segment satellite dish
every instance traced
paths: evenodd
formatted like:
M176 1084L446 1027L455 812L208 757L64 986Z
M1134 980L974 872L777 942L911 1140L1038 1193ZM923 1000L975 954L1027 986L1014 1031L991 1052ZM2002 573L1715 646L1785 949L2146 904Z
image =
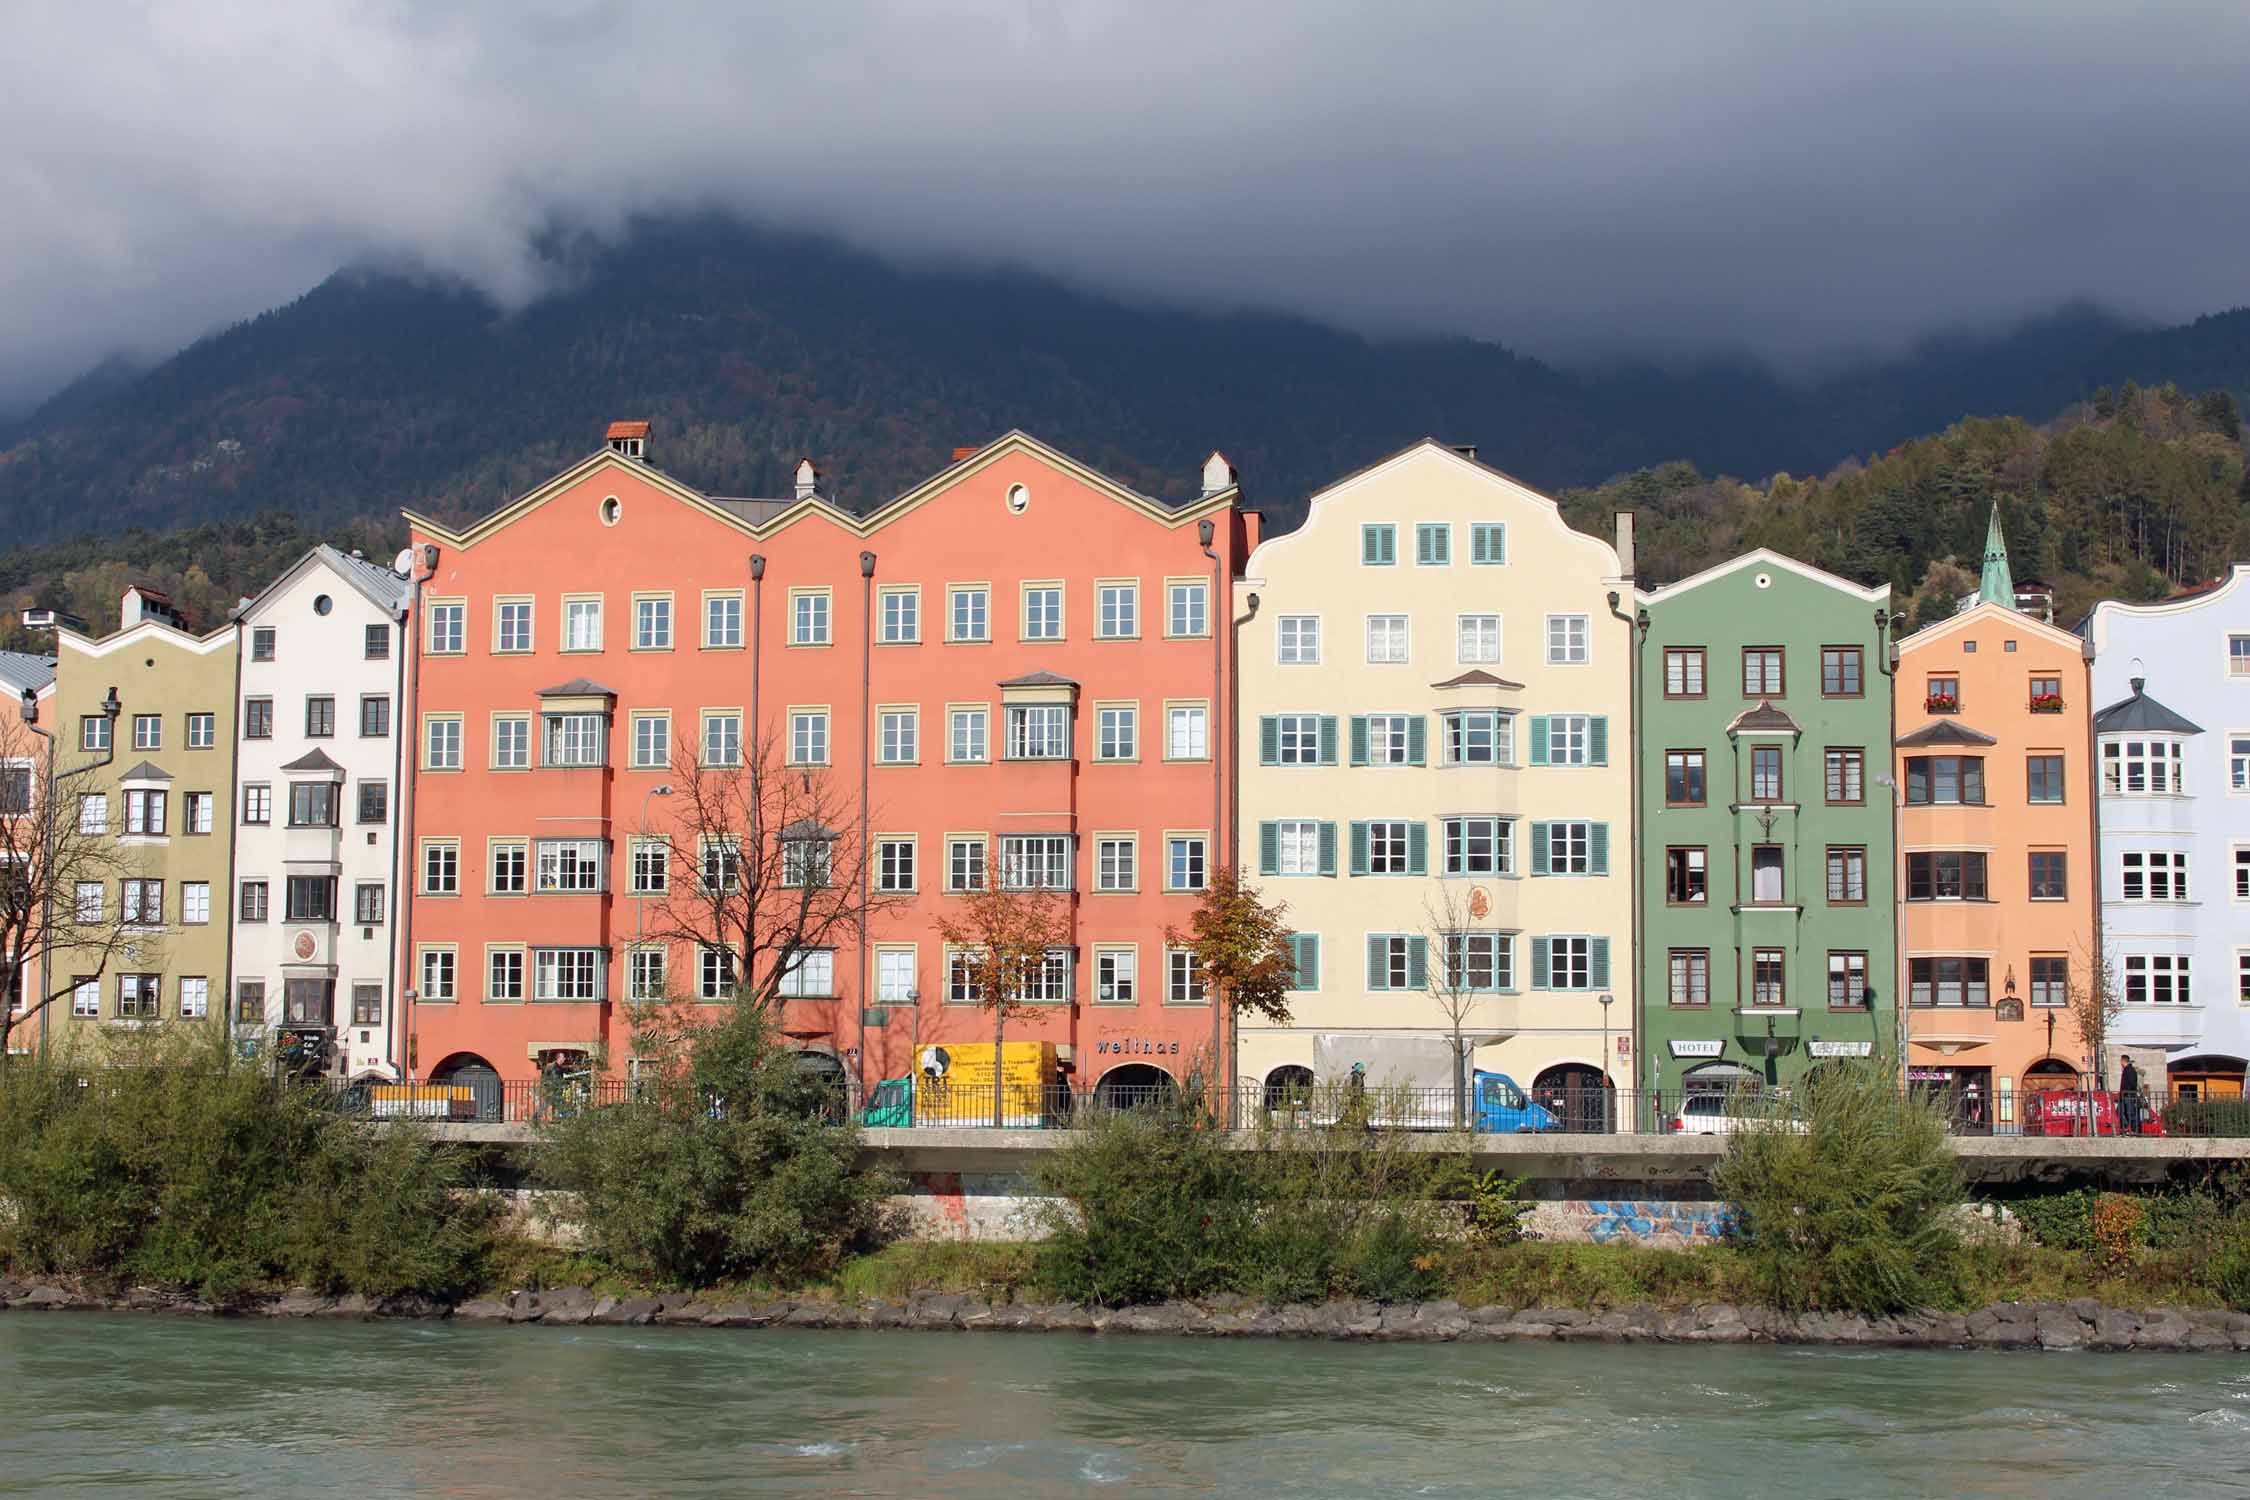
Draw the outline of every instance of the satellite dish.
M932 1078L942 1078L949 1071L950 1063L949 1055L945 1048L938 1046L922 1048L920 1059L921 1072Z
M410 547L401 551L394 560L393 571L402 576L411 576L414 560L414 550Z

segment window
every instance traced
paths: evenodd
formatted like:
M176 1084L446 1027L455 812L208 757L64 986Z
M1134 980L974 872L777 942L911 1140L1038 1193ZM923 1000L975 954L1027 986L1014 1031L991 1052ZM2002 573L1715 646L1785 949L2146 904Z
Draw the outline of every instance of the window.
M706 712L703 718L701 758L704 766L734 766L742 763L741 715L730 712L720 713Z
M163 791L129 789L124 793L125 815L125 834L129 836L161 836L167 832L167 796Z
M105 793L80 794L79 802L78 831L82 834L91 835L107 833L108 828L108 799Z
M430 770L458 770L462 768L462 722L458 717L446 718L431 717L425 720L425 745L424 768Z
M2188 955L2128 955L2124 962L2124 996L2126 1005L2147 1004L2188 1004L2191 1000L2189 976L2190 962Z
M1299 664L1318 664L1320 660L1320 618L1312 615L1280 616L1277 622L1277 662L1284 665Z
M1096 759L1108 761L1131 760L1137 758L1137 709L1130 705L1111 705L1097 708L1097 730Z
M1930 852L1910 852L1907 857L1907 897L1908 901L1963 900L1987 900L1987 855L1981 852L1957 851Z
M2236 846L2233 851L2234 861L2234 898L2238 901L2250 901L2250 846Z
M1405 820L1373 820L1353 824L1353 873L1376 876L1416 874L1413 846L1427 837L1422 824Z
M1533 987L1554 990L1585 990L1602 988L1609 983L1608 938L1572 935L1534 938Z
M237 993L235 1018L238 1024L256 1027L265 1023L265 988L263 980L245 980L237 981Z
M601 999L601 951L595 948L543 948L534 950L534 1000L548 1002L591 1002Z
M910 892L916 889L916 847L913 839L884 839L877 842L877 889L886 892Z
M632 766L636 768L664 768L670 763L670 720L668 712L634 713L631 719L632 738L630 752Z
M976 1004L982 1001L982 988L977 976L977 955L969 952L953 951L946 955L946 986L945 1002L951 1004Z
M1777 948L1758 948L1753 950L1751 968L1752 982L1750 1002L1754 1006L1783 1006L1787 1004L1786 985L1786 956L1784 950Z
M1665 679L1664 696L1668 698L1699 698L1705 696L1705 650L1700 647L1669 647L1664 652Z
M276 627L256 627L251 632L251 661L256 662L270 662L275 660L277 635Z
M243 822L247 825L266 825L271 823L271 787L263 784L245 784L243 788Z
M215 743L215 716L210 713L191 713L186 716L186 746L189 750L214 748Z
M2183 901L2188 899L2188 854L2184 851L2124 851L2121 856L2121 898L2130 901Z
M1784 650L1777 647L1749 647L1742 650L1743 697L1767 699L1784 695Z
M736 964L734 951L725 947L704 947L699 950L698 977L698 998L707 1001L724 999L732 993L736 984Z
M513 654L530 652L533 647L533 602L528 600L498 600L495 605L495 630L493 650L497 653Z
M878 717L877 756L881 764L912 764L919 760L918 709L894 709L882 711Z
M422 851L422 892L427 895L457 895L459 888L459 846L453 842L426 841Z
M1046 952L1038 970L1025 976L1010 998L1014 1003L1035 1006L1066 1004L1069 998L1072 958L1070 951L1065 949L1051 949Z
M1174 637L1200 637L1209 634L1208 585L1200 580L1171 582L1168 586L1168 607L1167 634Z
M629 982L632 998L644 1000L664 997L668 986L668 953L663 947L643 947L629 950Z
M1465 614L1457 618L1457 660L1463 664L1497 664L1502 660L1501 639L1501 617L1496 614Z
M1825 799L1828 804L1858 804L1864 802L1864 753L1861 749L1830 748L1824 753Z
M1415 528L1416 540L1416 558L1418 566L1448 566L1451 560L1451 526L1444 523L1418 523Z
M1423 760L1420 717L1400 714L1375 714L1354 717L1353 726L1353 764L1378 766L1417 764Z
M184 832L191 835L208 835L214 832L215 816L215 794L211 792L190 792L183 795Z
M1421 935L1377 934L1368 938L1367 987L1371 990L1418 990L1424 988L1426 980L1427 942Z
M380 925L384 920L385 888L381 883L363 882L355 885L355 923L364 926Z
M1172 949L1167 951L1167 1003L1178 1005L1201 1005L1206 999L1203 976L1197 955L1192 950Z
M151 751L160 749L162 737L161 731L162 719L160 715L135 715L133 721L133 748L137 751Z
M1579 820L1533 823L1533 875L1606 875L1608 871L1608 824Z
M2237 794L2250 792L2250 736L2234 735L2229 737L2229 787L2231 792Z
M422 1000L448 1004L456 999L456 953L453 949L425 948L422 952Z
M836 994L834 976L834 952L827 949L805 949L797 951L779 983L778 994L792 998L820 998Z
M1779 904L1785 901L1784 878L1784 851L1780 845L1761 844L1752 846L1751 875L1751 904L1766 905Z
M1443 934L1444 977L1447 988L1457 992L1493 992L1513 989L1512 940L1508 934L1483 931L1454 931Z
M1701 750L1670 750L1665 753L1666 805L1670 807L1692 807L1706 805L1706 775L1705 752Z
M990 640L989 591L983 587L953 589L950 594L951 610L951 640L962 642L984 642Z
M530 765L530 721L527 716L511 715L493 720L492 766L496 769L528 769Z
M520 895L528 892L529 870L529 849L525 842L509 841L490 845L490 893L498 895Z
M1300 877L1334 874L1335 838L1333 825L1310 819L1285 819L1260 823L1260 865L1262 874Z
M2228 636L2228 675L2235 677L2250 677L2250 635L2237 635Z
M1494 816L1455 816L1442 820L1444 844L1444 870L1447 875L1504 875L1513 873L1512 846L1512 821Z
M271 698L250 698L244 702L244 735L246 739L270 739L273 735L273 704Z
M1983 757L1957 756L1909 757L1906 763L1907 780L1905 801L1910 805L1985 805Z
M1001 884L1004 889L1028 889L1069 890L1072 886L1072 859L1071 838L1066 835L1011 835L1001 838Z
M1097 639L1118 639L1136 637L1139 633L1138 604L1138 584L1127 582L1097 585Z
M2035 956L2029 959L2030 983L2030 1003L2034 1008L2059 1009L2067 1005L2069 981L2067 958L2059 955Z
M1547 617L1547 659L1550 664L1584 664L1590 660L1590 616L1583 614L1552 614Z
M606 762L605 743L606 716L600 713L548 713L542 716L544 729L543 756L545 764L552 767L589 767L602 765Z
M1366 566L1390 566L1395 564L1396 528L1391 523L1362 525L1362 564Z
M291 922L331 922L337 919L337 883L335 877L290 875L285 880L285 918Z
M388 787L386 781L368 780L358 783L358 808L357 821L363 824L381 824L387 822L388 806Z
M1709 983L1710 955L1707 949L1675 949L1668 951L1668 1004L1677 1007L1706 1007L1709 1003Z
M536 843L536 890L545 893L585 893L602 889L604 845L599 839L542 839Z
M370 623L365 626L363 634L363 657L367 660L388 660L391 650L391 627L384 623Z
M2060 676L2032 675L2029 680L2029 710L2036 713L2059 713L2063 711L2062 682Z
M122 1020L157 1020L161 1012L161 975L140 973L118 975L116 1017Z
M707 649L739 649L743 643L743 598L738 594L705 595L703 645Z
M466 604L459 602L433 602L429 607L427 651L431 654L461 654L465 649L465 622Z
M1198 891L1205 888L1207 872L1207 840L1200 836L1174 836L1167 839L1167 889L1174 891Z
M1954 957L1917 957L1909 960L1909 1004L1915 1006L1959 1006L1982 1007L1989 1004L1989 960L1982 958Z
M1471 522L1471 565L1503 565L1506 561L1506 528L1504 522Z
M1007 742L1005 752L1007 759L1069 759L1069 709L1062 705L1011 704L1006 707Z
M269 886L265 880L246 880L239 883L238 891L238 909L240 920L247 922L264 922L268 920Z
M956 762L973 763L982 762L988 759L988 710L981 707L954 709L950 711L949 759Z
M352 988L352 1025L357 1026L376 1026L381 1024L383 1007L381 986L376 984L355 983Z
M32 805L33 766L27 762L0 766L0 814L20 814L30 812Z
M1474 765L1507 765L1513 763L1513 716L1490 710L1455 710L1442 714L1444 764L1451 766Z
M1532 717L1532 764L1536 766L1579 767L1606 764L1607 734L1606 716L1566 714Z
M880 1003L888 1005L907 1005L913 1003L916 986L915 953L910 949L884 949L877 952L876 997Z
M1103 837L1096 840L1096 887L1097 891L1118 892L1131 891L1137 888L1137 841L1130 837Z
M596 652L603 649L603 602L600 598L588 599L565 599L564 604L564 639L562 649L567 652Z
M104 715L89 715L81 718L81 749L89 751L108 751L112 742L112 721Z
M1707 851L1705 847L1683 847L1669 847L1666 852L1666 899L1668 905L1704 905L1707 899Z
M99 1014L99 979L75 976L72 997L72 1016L80 1018L96 1018Z
M291 782L288 827L334 827L338 824L340 787L335 782L323 780L315 782Z
M1101 949L1095 953L1095 1003L1106 1004L1131 1005L1137 1002L1137 951L1132 949Z
M104 919L105 885L98 881L81 881L75 883L74 918L79 924L92 925L101 923Z
M1949 673L1929 674L1926 685L1925 711L1933 713L1953 713L1959 711L1961 704L1959 681L1957 674Z
M1829 697L1858 697L1863 695L1863 649L1857 646L1832 646L1821 648L1822 694Z
M363 695L360 700L359 731L361 736L370 738L387 737L391 731L391 701L388 695Z
M919 590L897 588L879 591L879 641L886 644L911 644L919 641Z
M659 839L635 839L630 846L630 889L632 894L641 896L662 895L669 891L669 846Z
M809 765L827 764L829 755L829 715L824 711L794 711L790 716L791 731L790 760L792 764Z
M1409 660L1409 625L1407 616L1400 614L1372 614L1366 617L1366 659L1369 664L1406 664Z
M1172 706L1167 709L1167 737L1166 758L1173 760L1208 760L1210 753L1207 710L1201 705L1187 706Z
M982 838L948 840L947 889L957 892L985 889L987 845Z
M635 597L634 602L634 626L633 645L635 650L670 650L673 644L672 601L670 597Z
M2032 804L2059 804L2065 801L2064 778L2064 757L2058 754L2034 754L2027 757L2027 801Z
M1333 716L1305 714L1265 716L1260 723L1261 746L1260 751L1261 763L1280 765L1334 765L1336 760L1336 722Z
M1780 746L1758 745L1751 749L1751 800L1758 802L1779 802L1783 797L1782 756Z
M1864 904L1867 899L1867 853L1864 846L1829 846L1826 851L1826 898L1830 904Z
M1023 622L1022 637L1026 640L1047 640L1060 639L1063 633L1062 590L1058 585L1025 586L1023 593Z
M2171 740L2105 740L2102 745L2104 792L2113 795L2157 795L2178 794L2182 790L2181 741Z
M2029 853L2029 893L2032 900L2067 900L2067 854L2063 851L2034 850ZM2184 889L2184 868L2182 875Z

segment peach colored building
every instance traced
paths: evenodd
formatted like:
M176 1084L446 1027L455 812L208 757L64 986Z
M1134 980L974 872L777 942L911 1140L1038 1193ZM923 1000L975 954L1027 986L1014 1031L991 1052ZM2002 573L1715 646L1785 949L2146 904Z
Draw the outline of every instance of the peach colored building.
M990 1038L989 1014L961 999L933 921L969 885L1020 870L1066 892L1074 940L1056 953L1044 1010L1009 1023L1009 1037L1063 1046L1077 1087L1184 1077L1214 1027L1198 978L1165 943L1167 925L1185 926L1207 872L1229 858L1230 582L1256 536L1223 459L1207 464L1199 497L1176 507L1139 495L1020 433L971 451L915 489L859 514L823 495L808 461L790 498L745 500L702 495L652 466L647 425L618 423L608 446L493 514L459 529L409 514L414 544L437 549L421 594L414 686L406 928L410 1065L418 1076L528 1078L549 1059L629 1061L619 1001L633 989L715 999L732 962L705 945L651 938L660 903L645 888L699 875L649 869L654 839L680 833L680 749L720 766L768 753L864 814L864 846L887 910L795 968L783 1012L786 1033L864 1083L910 1072L919 1046Z
M2013 1095L2029 1082L2076 1082L2084 1049L2065 1006L2068 988L2085 981L2095 952L2096 868L2088 699L2090 647L2079 637L2016 610L1995 517L1980 603L1902 640L1896 652L1894 793L1900 800L1901 932L1908 1080L1921 1088L1949 1093L1964 1125L2006 1128L2020 1123Z

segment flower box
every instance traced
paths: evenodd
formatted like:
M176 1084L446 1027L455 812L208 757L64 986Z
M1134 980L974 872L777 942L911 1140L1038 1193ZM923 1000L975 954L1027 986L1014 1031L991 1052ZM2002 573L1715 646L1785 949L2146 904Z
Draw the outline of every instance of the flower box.
M1957 713L1960 708L1960 700L1958 696L1933 694L1926 697L1925 710L1931 713Z
M2059 713L2063 711L2064 703L2062 695L2058 693L2046 693L2032 696L2029 701L2030 711L2037 713Z

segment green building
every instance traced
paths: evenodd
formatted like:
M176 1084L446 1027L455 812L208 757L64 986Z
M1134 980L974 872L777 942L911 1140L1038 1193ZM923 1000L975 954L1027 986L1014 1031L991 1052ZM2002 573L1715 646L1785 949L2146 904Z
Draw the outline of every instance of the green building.
M1672 1092L1787 1083L1821 1061L1878 1056L1895 1046L1896 959L1894 806L1888 782L1893 702L1888 670L1889 587L1866 588L1763 549L1638 597L1642 626L1637 684L1641 1002L1637 1087Z

